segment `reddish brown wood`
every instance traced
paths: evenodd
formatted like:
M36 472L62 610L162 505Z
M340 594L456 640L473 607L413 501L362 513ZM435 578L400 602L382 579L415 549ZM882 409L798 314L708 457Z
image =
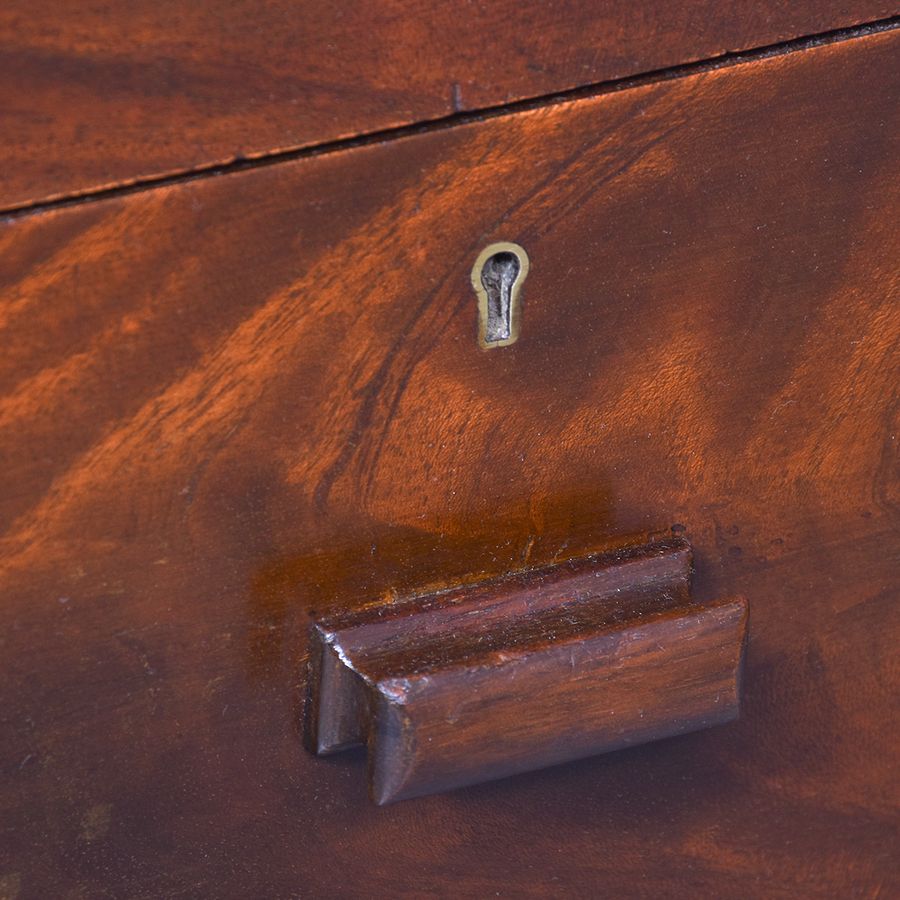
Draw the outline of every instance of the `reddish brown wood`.
M376 0L326 3L309 0L234 0L226 4L204 0L133 0L127 4L100 0L6 0L0 7L0 209L116 184L304 146L498 104L876 20L897 13L896 3L882 0L757 0L742 4L739 12L715 0L606 0L451 2L424 0Z
M697 604L690 599L691 554L685 541L670 540L536 569L399 602L377 602L357 611L343 610L318 622L311 631L305 729L308 748L320 754L368 743L371 797L381 804L503 777L725 723L737 717L747 611L744 599Z
M897 894L897 528L897 147L898 40L895 32L398 141L22 218L0 228L0 552L0 883L23 896L429 896L578 896L847 897ZM361 758L316 759L304 751L298 732L310 614L368 597L408 594L583 555L672 529L695 547L697 601L742 593L752 607L740 719L726 727L434 797L377 809L366 802ZM480 350L470 268L481 249L495 239L519 242L531 256L519 340L508 348Z

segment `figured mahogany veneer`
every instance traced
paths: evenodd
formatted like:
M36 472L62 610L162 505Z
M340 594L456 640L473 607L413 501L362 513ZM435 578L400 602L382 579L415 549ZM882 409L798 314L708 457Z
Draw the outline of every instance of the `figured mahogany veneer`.
M538 569L401 602L377 602L357 612L342 612L318 622L312 630L306 713L306 745L317 754L331 753L368 741L371 797L380 804L496 778L715 725L738 716L739 680L747 615L743 598L696 605L690 598L691 552L686 542L675 540Z
M898 33L893 31L399 140L0 222L0 886L19 900L74 897L473 898L837 898L897 896L898 596L898 413ZM321 759L304 751L299 732L310 622L328 608L433 590L602 551L629 534L642 544L659 534L680 534L694 547L696 601L742 593L753 609L738 720L726 726L386 808L366 803L354 753ZM470 270L483 247L501 240L518 242L530 256L519 339L510 347L482 350Z
M304 0L132 0L126 4L95 0L5 0L0 6L0 208L302 147L440 117L868 22L895 14L896 4L887 0L747 0L736 11L719 0L494 0L476 3L469 0L355 0L351 3Z

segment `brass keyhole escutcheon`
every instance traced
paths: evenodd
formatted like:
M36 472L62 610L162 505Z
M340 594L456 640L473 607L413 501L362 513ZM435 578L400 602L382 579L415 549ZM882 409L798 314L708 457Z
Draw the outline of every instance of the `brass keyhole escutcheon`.
M520 245L509 242L498 242L487 246L479 255L474 264L471 276L472 284L478 297L479 315L479 344L486 349L507 346L515 342L519 336L521 316L520 304L521 288L529 270L529 257Z

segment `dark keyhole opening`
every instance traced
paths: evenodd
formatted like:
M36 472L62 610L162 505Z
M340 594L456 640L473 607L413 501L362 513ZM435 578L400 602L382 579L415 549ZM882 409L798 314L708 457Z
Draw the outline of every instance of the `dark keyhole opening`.
M512 332L512 288L519 275L521 264L516 254L503 250L489 257L484 264L481 274L481 281L487 296L487 318L484 339L486 343L508 340Z

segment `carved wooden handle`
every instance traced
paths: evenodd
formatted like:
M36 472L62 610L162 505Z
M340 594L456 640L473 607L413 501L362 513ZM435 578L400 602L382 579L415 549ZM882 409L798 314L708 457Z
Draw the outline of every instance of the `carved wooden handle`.
M383 602L318 621L312 629L305 736L308 749L323 755L368 742L371 795L380 804L492 779L711 726L738 716L739 682L748 609L742 598L699 604L690 600L691 552L686 542L674 540L548 567L398 602Z

